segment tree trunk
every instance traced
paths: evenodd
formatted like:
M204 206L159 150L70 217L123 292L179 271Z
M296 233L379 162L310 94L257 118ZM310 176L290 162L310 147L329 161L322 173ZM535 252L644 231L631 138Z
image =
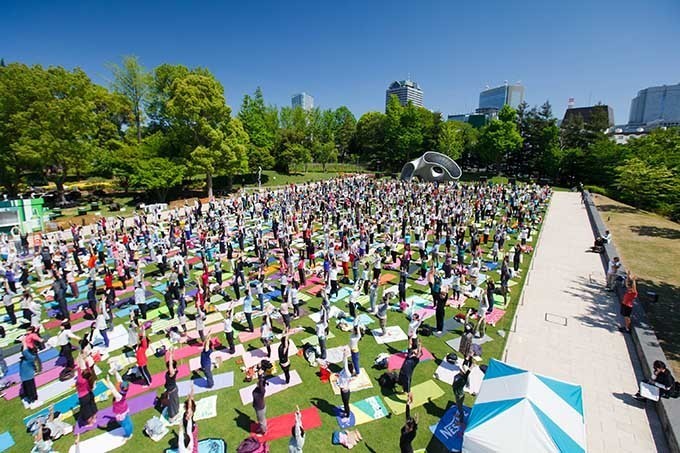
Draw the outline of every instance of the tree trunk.
M227 187L226 189L227 193L231 193L233 185L233 176L231 175L230 174L227 178Z
M207 173L206 176L206 186L207 190L208 198L212 198L213 196L213 178L211 173Z
M141 143L141 138L142 140L141 133L141 114L139 110L139 108L136 113L136 117L135 119L137 130L137 137L138 143Z
M322 169L325 174L326 171L326 164L324 161L322 164Z
M58 196L59 203L65 203L66 201L65 199L64 182L62 178L57 178L55 181L57 193L57 198Z

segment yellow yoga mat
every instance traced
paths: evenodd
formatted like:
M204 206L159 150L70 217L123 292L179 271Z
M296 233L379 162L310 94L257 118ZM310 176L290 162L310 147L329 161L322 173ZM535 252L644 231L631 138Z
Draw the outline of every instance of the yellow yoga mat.
M413 396L413 400L411 404L412 408L421 406L426 403L430 399L435 399L444 395L444 391L432 380L430 380L414 386L411 389ZM392 412L397 415L405 413L406 409L407 393L403 393L401 394L395 394L385 397L385 402Z

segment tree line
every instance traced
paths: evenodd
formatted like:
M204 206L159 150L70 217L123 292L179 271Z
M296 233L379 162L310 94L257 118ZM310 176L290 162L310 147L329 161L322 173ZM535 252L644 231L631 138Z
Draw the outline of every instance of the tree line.
M28 66L20 63L0 64L0 183L11 196L37 177L54 182L60 195L68 178L92 176L115 178L122 187L152 192L161 200L172 189L193 178L204 178L206 192L212 196L215 177L226 178L227 184L233 176L257 173L260 168L289 173L292 168L315 162L325 167L329 162L360 162L379 172L398 172L404 163L434 149L458 161L465 172L480 170L521 178L547 181L570 187L581 182L629 203L678 216L678 167L680 163L680 134L677 129L659 130L623 145L614 144L603 132L609 126L604 112L597 112L586 122L577 115L559 126L549 102L531 108L524 102L516 110L506 105L482 127L476 128L464 122L444 121L441 113L409 104L403 107L394 95L388 101L385 112L368 112L357 119L345 105L333 110L278 107L266 103L261 88L244 96L237 114L226 102L223 85L205 68L163 64L148 72L135 57L125 57L120 64L110 64L111 82L109 87L95 85L81 69L67 70L61 67Z

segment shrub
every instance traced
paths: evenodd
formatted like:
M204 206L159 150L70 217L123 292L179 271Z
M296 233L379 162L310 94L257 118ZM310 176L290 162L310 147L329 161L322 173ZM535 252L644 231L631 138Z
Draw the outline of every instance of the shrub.
M600 194L600 195L609 196L609 189L600 186L594 185L586 185L585 184L584 189L591 193Z

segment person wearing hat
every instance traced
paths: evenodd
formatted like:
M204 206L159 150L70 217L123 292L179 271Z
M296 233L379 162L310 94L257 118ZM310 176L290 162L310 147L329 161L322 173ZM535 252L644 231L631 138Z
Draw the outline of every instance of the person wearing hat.
M115 419L123 429L126 440L131 438L133 434L133 425L130 417L127 400L127 394L129 387L129 383L122 379L118 371L115 371L115 375L117 382L114 386L108 377L104 378L103 382L109 390L114 399L112 408Z

